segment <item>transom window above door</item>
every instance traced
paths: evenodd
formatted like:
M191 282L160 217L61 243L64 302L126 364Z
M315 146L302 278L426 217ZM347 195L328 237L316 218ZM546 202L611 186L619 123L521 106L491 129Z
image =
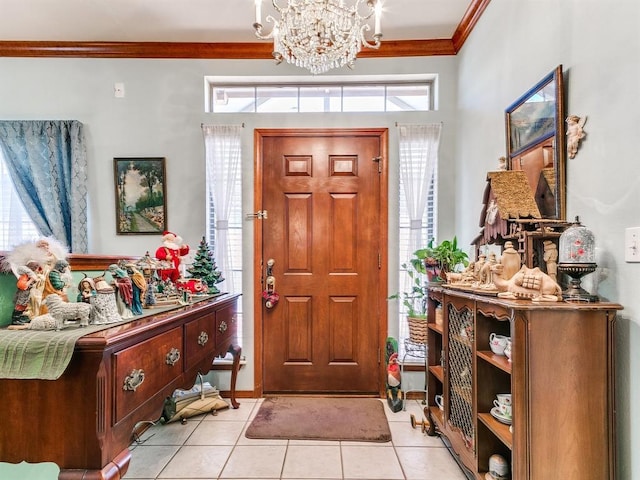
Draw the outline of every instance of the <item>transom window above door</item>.
M407 75L393 78L369 76L365 77L323 77L321 82L315 78L311 81L295 77L273 77L265 79L224 77L206 77L208 103L208 113L273 113L376 112L424 111L433 110L434 102L433 94L435 77L431 75L425 76Z

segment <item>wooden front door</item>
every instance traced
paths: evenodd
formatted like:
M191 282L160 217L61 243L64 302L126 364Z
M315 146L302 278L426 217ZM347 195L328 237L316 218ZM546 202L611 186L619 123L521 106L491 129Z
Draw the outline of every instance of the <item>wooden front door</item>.
M256 301L256 344L261 337L261 345L256 345L256 381L264 382L256 389L262 393L294 393L379 394L384 392L382 350L386 334L387 230L386 129L363 130L256 130L256 210L266 211L267 218L256 221L256 258L261 264L257 266L256 287L264 291L267 260L274 259L272 271L280 301L272 308L266 308L264 298Z

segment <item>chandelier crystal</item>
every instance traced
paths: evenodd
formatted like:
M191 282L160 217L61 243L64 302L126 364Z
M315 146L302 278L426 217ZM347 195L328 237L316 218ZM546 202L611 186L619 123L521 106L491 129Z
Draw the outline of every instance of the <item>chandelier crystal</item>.
M276 0L272 0L273 7L281 15L279 20L268 14L265 22L274 24L271 33L263 34L262 15L262 0L255 0L255 21L253 25L257 37L264 40L274 39L273 56L278 64L285 60L291 64L308 69L313 74L321 74L331 69L345 66L352 67L362 47L376 49L380 48L382 35L380 26L381 0L288 0L286 6L279 6ZM372 43L366 40L364 33L371 30L369 22L374 17L374 31Z

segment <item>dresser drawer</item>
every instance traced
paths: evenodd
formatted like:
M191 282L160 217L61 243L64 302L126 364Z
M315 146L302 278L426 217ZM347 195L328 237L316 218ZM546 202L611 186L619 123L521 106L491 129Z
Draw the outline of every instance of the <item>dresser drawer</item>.
M228 348L231 343L237 343L237 308L235 303L216 311L215 316L215 323L216 345L225 349Z
M186 351L185 360L187 370L196 364L205 357L211 354L215 348L215 313L210 313L198 319L185 324L185 347Z
M115 374L115 406L116 422L119 421L171 382L182 374L184 361L182 349L183 329L178 327L114 354Z

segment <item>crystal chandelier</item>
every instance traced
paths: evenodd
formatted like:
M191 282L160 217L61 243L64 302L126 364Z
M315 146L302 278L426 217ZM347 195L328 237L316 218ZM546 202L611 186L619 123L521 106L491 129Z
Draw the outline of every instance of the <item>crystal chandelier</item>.
M308 69L313 74L320 74L334 68L346 66L353 67L357 55L363 46L369 48L376 49L380 47L382 35L380 26L381 0L287 0L286 6L279 6L276 0L272 0L273 7L281 15L279 20L268 14L266 21L274 24L270 33L262 34L262 0L255 0L255 21L253 25L257 37L264 40L273 39L274 43L273 55L278 65L283 59L291 64ZM372 30L368 23L374 16L374 31L372 44L365 39L365 32Z

